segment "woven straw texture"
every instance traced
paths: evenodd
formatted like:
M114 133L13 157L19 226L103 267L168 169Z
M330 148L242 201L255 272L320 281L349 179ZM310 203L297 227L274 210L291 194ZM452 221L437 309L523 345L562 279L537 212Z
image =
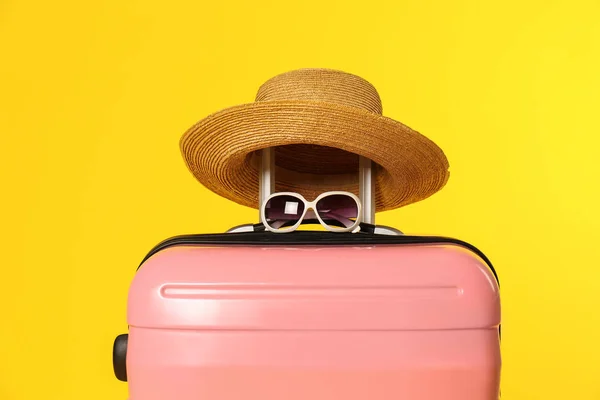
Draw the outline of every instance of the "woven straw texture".
M358 155L374 161L375 203L377 212L394 209L423 200L441 189L449 179L448 162L442 150L429 139L401 123L382 115L382 105L376 89L368 82L357 76L339 71L323 69L302 69L281 74L264 83L259 89L254 102L225 109L202 119L184 133L180 142L181 152L188 168L200 183L214 192L241 205L258 208L259 150L275 146L276 178L275 191L295 191L310 199L327 190L345 190L358 194Z

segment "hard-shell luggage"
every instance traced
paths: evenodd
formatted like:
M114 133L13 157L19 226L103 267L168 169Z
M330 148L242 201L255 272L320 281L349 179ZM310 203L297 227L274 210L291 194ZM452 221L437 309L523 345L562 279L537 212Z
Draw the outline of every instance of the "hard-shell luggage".
M195 400L199 399L322 400L404 399L409 400L493 400L498 399L501 363L500 346L500 303L498 277L487 257L472 245L452 238L368 233L353 234L310 231L299 231L288 234L258 232L188 235L168 239L154 248L142 261L130 287L127 313L128 333L116 338L114 350L114 368L119 379L128 381L130 400Z

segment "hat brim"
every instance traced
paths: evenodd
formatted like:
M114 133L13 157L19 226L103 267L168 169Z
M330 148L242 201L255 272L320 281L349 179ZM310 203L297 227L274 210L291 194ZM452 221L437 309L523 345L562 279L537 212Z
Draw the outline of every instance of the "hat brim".
M202 119L186 131L180 141L180 148L187 167L200 183L215 193L239 204L258 209L259 169L255 159L257 152L265 148L290 145L315 145L338 149L370 159L376 164L374 171L374 194L376 211L384 211L394 209L423 200L440 190L446 183L449 177L449 163L442 150L433 142L418 132L395 120L360 109L341 105L308 101L273 101L245 104L225 109ZM310 199L327 190L345 190L358 194L358 173L340 180L332 176L308 176L300 171L275 171L275 186L277 191L295 191ZM311 162L308 155L307 164Z

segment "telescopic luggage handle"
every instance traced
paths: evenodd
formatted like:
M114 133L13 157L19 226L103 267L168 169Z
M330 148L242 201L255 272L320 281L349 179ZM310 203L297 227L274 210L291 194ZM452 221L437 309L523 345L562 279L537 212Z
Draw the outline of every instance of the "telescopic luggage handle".
M359 198L362 204L362 221L367 224L375 225L375 206L373 194L373 186L372 182L373 176L371 160L359 155ZM261 150L260 159L259 184L259 208L268 197L273 193L275 184L275 150L272 147ZM262 221L260 214L259 221Z
M359 196L362 206L362 219L363 223L371 233L389 235L401 235L402 232L392 227L375 225L375 205L373 193L373 180L372 161L359 155ZM275 184L275 153L273 147L261 150L260 156L259 185L259 208L268 197L273 193ZM262 218L259 212L259 224L246 224L234 227L228 230L227 233L251 232L260 231L262 224Z

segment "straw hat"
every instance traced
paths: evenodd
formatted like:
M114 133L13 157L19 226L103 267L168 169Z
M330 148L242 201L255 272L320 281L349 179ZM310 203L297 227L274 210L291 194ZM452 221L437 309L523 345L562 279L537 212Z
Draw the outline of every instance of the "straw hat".
M180 141L180 147L186 165L199 182L212 191L239 204L254 208L259 208L259 155L261 149L275 147L275 191L295 191L310 199L327 190L344 190L358 194L358 166L359 154L374 162L374 195L376 211L390 210L423 200L441 189L447 183L449 164L442 150L429 139L401 123L382 115L382 104L377 91L370 83L355 75L328 69L302 69L281 74L270 79L259 88L255 102L236 106L219 111L199 121L185 132Z

